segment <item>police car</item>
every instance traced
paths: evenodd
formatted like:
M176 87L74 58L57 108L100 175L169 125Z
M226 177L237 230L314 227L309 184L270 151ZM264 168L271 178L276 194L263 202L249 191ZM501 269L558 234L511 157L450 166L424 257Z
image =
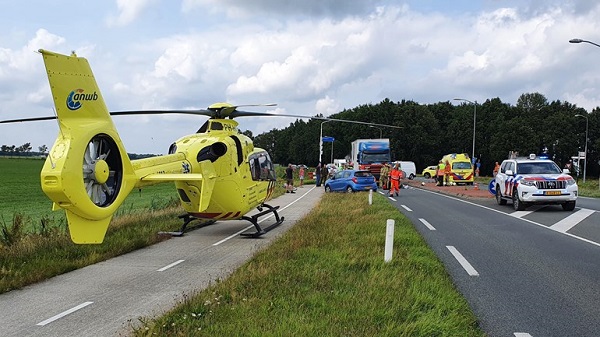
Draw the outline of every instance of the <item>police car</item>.
M565 211L570 211L574 210L578 193L578 187L575 180L569 174L568 169L562 170L551 160L538 158L533 154L526 158L515 158L504 160L498 173L495 178L495 188L496 200L499 205L505 205L508 200L512 200L514 210L521 211L533 204L560 204Z

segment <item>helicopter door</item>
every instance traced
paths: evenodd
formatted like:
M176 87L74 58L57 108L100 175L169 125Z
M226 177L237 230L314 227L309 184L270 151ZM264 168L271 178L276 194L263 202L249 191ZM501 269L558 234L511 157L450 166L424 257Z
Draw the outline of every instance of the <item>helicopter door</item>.
M274 167L269 155L265 150L260 152L251 154L249 157L250 171L251 169L252 179L256 181L275 181L276 179Z

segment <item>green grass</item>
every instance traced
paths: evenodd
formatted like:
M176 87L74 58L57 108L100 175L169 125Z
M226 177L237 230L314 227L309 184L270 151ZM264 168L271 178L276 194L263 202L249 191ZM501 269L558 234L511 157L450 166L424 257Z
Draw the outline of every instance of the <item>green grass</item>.
M169 238L168 236L157 235L159 231L171 231L181 226L181 220L176 217L183 212L179 207L171 207L166 209L148 211L142 214L135 214L124 216L112 222L107 234L103 243L99 245L79 245L73 244L65 230L57 227L49 229L43 234L33 233L23 234L10 245L0 245L0 293L16 289L80 268L144 247Z
M454 287L443 266L408 220L403 216L382 196L375 194L373 206L368 206L366 194L325 194L321 203L271 246L257 254L229 277L186 299L183 303L165 316L154 319L142 319L142 326L135 331L135 336L392 336L484 336L477 326L477 321L466 302ZM386 219L395 219L394 252L392 262L383 263Z
M47 225L51 226L66 227L64 211L52 212L52 203L42 191L40 183L40 174L44 161L39 159L16 159L0 158L0 225L7 226L12 223L16 214L23 216L23 231L32 232L39 228L41 222L49 220ZM132 213L143 212L149 209L160 209L179 200L173 183L164 183L146 187L141 190L135 190L124 201L116 215L117 217Z
M156 235L161 231L173 231L179 229L183 221L177 217L185 212L181 208L172 182L147 187L142 190L134 191L128 196L113 218L104 242L99 245L77 245L72 243L68 235L64 212L52 212L49 207L51 203L42 192L39 182L39 174L43 161L27 159L10 159L0 158L0 168L2 173L0 183L0 194L5 197L0 205L0 213L2 217L0 224L0 293L20 288L75 269L95 263L165 240L168 236ZM283 182L277 184L274 196L284 194ZM13 192L16 188L23 192L17 198Z

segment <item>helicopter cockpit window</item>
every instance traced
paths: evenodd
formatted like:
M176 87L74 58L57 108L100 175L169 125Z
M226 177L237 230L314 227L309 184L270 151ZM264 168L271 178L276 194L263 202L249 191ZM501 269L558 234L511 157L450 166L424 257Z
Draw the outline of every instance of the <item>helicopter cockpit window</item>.
M253 154L249 157L250 171L251 169L252 179L256 181L263 181L276 180L274 166L267 152L260 152L260 153Z
M211 124L210 129L213 130L223 130L223 126L222 123L214 121L212 121Z
M209 121L207 120L200 128L197 132L198 133L206 133L206 132L208 128Z

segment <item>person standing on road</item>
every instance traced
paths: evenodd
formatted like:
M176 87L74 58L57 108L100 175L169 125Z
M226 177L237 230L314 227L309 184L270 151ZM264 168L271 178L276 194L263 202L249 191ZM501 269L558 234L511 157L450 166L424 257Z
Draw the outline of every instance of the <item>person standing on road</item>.
M295 193L293 189L293 172L294 170L292 164L290 163L286 169L286 177L287 183L286 187L287 189L286 193Z
M384 190L388 189L388 180L390 172L389 168L389 164L388 164L384 162L380 172L380 184L382 189Z
M442 160L440 160L437 167L437 177L438 183L437 181L437 186L443 186L444 184L445 166L445 165Z
M319 162L315 170L316 182L316 187L320 187L321 185L321 162Z
M390 179L391 185L390 189L389 196L395 195L398 196L400 191L399 186L400 180L402 177L402 171L400 171L398 163L397 165L396 163L390 172Z
M328 173L329 175L328 169L326 165L322 165L321 168L321 175L322 185L325 186L325 183L328 178Z
M305 172L304 166L301 166L299 170L299 178L300 184L299 182L299 187L303 187L304 176Z
M450 185L451 171L451 166L449 162L450 161L446 161L444 169L445 181L445 185L448 186Z
M495 165L493 171L493 177L495 178L498 173L500 169L500 166L498 162L496 160Z

